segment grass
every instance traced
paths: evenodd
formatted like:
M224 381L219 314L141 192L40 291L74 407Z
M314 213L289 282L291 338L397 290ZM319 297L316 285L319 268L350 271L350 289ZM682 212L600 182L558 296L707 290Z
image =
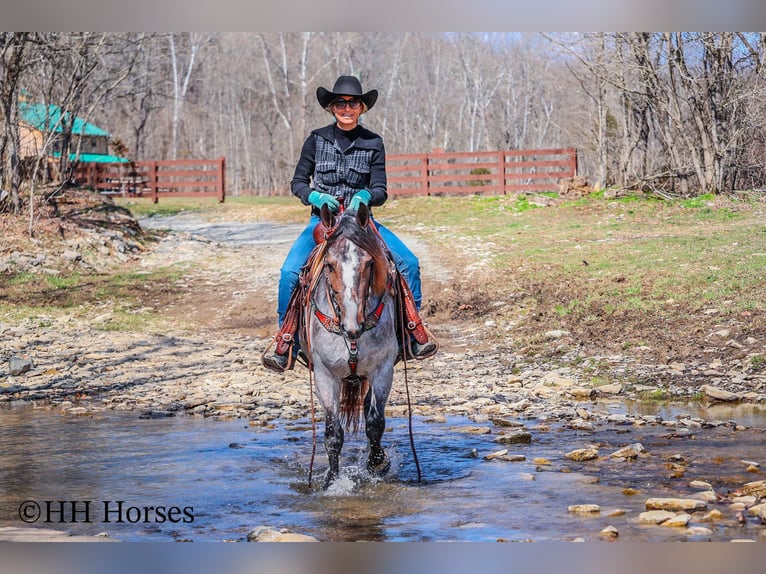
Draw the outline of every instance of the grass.
M169 268L150 273L120 272L112 274L91 275L80 273L73 273L58 275L41 275L27 272L9 276L0 285L0 316L17 320L28 319L37 321L43 327L54 317L66 315L86 319L96 306L103 314L103 309L110 309L110 319L96 327L106 330L132 331L140 327L150 326L158 320L151 307L152 299L171 288L179 276L179 271Z
M401 227L409 225L425 237L433 240L467 234L472 242L495 244L491 256L494 270L507 270L535 281L565 280L583 286L585 294L560 304L558 312L589 307L588 302L619 299L618 307L643 309L655 307L673 299L698 308L726 298L736 298L739 309L755 308L763 298L761 270L766 259L763 247L766 230L754 210L733 210L730 206L710 207L710 200L677 202L581 200L551 208L524 210L517 200L502 197L486 198L408 199L408 213L392 209L395 222Z

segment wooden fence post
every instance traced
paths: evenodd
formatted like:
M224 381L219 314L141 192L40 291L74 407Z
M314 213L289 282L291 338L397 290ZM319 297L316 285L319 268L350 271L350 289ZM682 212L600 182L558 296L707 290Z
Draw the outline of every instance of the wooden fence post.
M423 159L422 165L421 180L422 189L424 190L424 195L430 195L429 189L430 185L430 178L429 180L430 172L429 168L430 160L430 154L426 153Z
M225 199L225 159L222 155L218 161L217 174L217 178L218 186L217 184L218 199L219 203L223 203Z
M498 151L498 163L499 167L498 167L500 178L500 182L502 190L503 195L507 194L506 184L505 169L506 169L505 162L505 150Z
M573 177L577 176L578 172L578 152L576 148L575 148L571 150L571 156L573 167L573 172L572 177Z
M157 176L157 161L155 160L150 162L149 163L149 169L148 182L151 190L153 203L158 203Z

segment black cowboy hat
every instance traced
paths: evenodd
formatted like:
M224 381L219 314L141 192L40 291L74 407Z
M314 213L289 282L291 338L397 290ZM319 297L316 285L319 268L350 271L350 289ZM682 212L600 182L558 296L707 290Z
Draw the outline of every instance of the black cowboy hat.
M327 108L337 96L352 96L359 97L366 106L368 110L372 108L376 101L378 96L378 91L374 89L363 94L360 80L353 76L340 76L336 81L331 92L323 87L318 87L316 92L318 101L323 108Z

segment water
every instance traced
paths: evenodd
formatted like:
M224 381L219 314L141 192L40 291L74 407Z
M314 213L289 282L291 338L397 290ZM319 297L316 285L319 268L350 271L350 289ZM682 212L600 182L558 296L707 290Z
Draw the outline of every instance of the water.
M647 498L655 496L686 496L694 492L687 484L693 479L709 480L721 495L763 475L748 473L742 459L766 463L763 442L764 411L753 407L729 412L761 427L735 431L732 425L695 429L690 434L660 426L599 425L595 432L574 431L559 425L542 425L526 420L533 437L532 444L508 446L510 453L527 457L521 462L486 461L483 456L504 447L494 442L495 434L473 435L458 431L477 424L458 417L438 424L414 420L414 437L424 482L417 484L417 470L410 448L406 419L391 419L383 441L392 460L392 471L385 480L373 480L363 472L365 456L363 434L348 437L343 453L344 478L327 493L319 488L327 461L319 438L311 489L308 485L312 434L310 421L277 421L273 429L249 426L245 420L213 421L190 417L140 419L134 414L107 413L101 416L68 418L24 408L5 409L0 418L0 524L20 526L19 507L26 501L36 501L44 512L35 525L80 534L108 533L113 538L132 541L192 540L197 541L246 540L247 532L259 524L311 535L324 541L496 541L598 539L599 530L610 524L619 529L621 540L662 541L694 539L683 529L641 525L636 520ZM649 455L631 463L609 458L579 464L564 459L564 453L587 444L597 444L603 456L635 441L643 443ZM725 521L712 525L712 539L759 538L764 527L751 520L741 527L725 505L712 505L726 514ZM599 503L602 512L586 516L567 512L570 504ZM682 456L687 470L682 477L672 478L669 459ZM77 523L72 523L71 502L62 508L57 501L77 501ZM616 410L639 409L637 405L610 406ZM47 522L45 501L54 501ZM620 516L608 516L616 508L626 512ZM640 492L628 497L625 488Z

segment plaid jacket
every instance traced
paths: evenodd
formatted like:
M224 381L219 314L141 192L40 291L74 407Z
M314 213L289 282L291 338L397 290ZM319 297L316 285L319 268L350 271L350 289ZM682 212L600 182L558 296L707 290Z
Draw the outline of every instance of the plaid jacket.
M304 205L308 205L308 196L312 189L332 195L342 201L346 206L355 193L363 188L371 193L370 206L382 205L387 200L385 165L385 151L382 138L366 128L361 128L359 135L344 153L336 142L334 132L334 124L312 131L304 144L291 184L292 192L301 199Z

